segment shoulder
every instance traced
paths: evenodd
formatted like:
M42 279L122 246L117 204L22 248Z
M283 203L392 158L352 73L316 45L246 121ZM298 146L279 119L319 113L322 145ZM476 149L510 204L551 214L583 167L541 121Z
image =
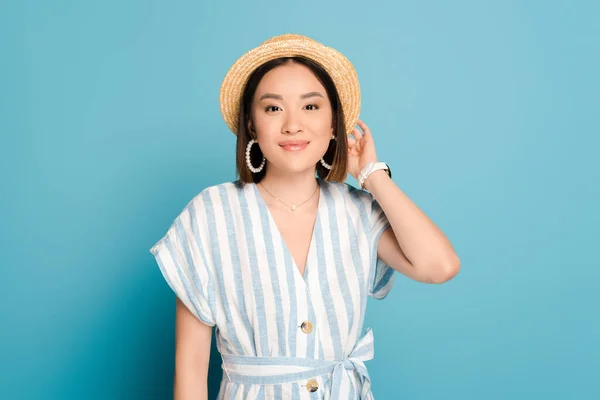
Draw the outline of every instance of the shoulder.
M187 242L181 237L190 237L195 234L201 237L212 234L215 224L209 223L213 220L215 212L226 209L226 201L221 200L227 195L239 193L245 189L245 185L238 181L232 181L209 186L203 189L195 195L181 208L176 213L163 237L155 244L151 250L153 252L157 252L161 245L169 241L180 241Z
M372 194L366 191L349 184L345 182L331 182L323 181L326 190L343 200L346 201L350 201L357 204L361 204L365 206L370 206L373 200Z
M224 197L228 195L238 195L245 189L245 185L237 180L230 182L226 182L205 187L184 204L179 210L172 221L170 228L172 229L178 224L189 227L196 225L207 226L205 223L218 208L225 207Z
M237 180L213 185L206 187L196 194L185 206L183 210L184 211L188 210L193 207L196 208L203 208L209 206L217 200L226 195L239 195L245 190L247 190L247 185Z

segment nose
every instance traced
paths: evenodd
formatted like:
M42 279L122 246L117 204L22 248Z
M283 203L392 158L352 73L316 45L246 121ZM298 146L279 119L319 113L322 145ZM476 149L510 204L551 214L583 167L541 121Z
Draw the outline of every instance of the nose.
M282 133L289 134L294 134L302 132L302 125L301 116L296 112L287 112L284 121L282 128Z

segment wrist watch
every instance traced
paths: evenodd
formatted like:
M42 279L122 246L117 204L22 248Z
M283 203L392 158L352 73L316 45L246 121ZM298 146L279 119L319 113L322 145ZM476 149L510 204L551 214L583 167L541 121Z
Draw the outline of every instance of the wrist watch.
M384 162L368 162L358 175L358 182L361 189L365 190L364 184L367 178L374 172L380 170L385 170L391 179L391 171L388 165Z

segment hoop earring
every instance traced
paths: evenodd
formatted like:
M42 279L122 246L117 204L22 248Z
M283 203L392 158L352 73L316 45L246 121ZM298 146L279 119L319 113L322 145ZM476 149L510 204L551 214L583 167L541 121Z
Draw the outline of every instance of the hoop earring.
M331 170L332 166L326 163L322 157L320 160L320 162L323 166L324 167L329 170Z
M261 172L265 166L266 160L264 156L264 154L262 158L262 161L259 167L253 167L251 161L250 156L250 152L252 147L255 143L259 143L254 139L251 139L248 143L246 150L246 163L248 167L251 172L256 173Z
M325 162L324 157L324 156L320 159L320 163L324 166L323 167L329 170L331 170L332 167L333 166ZM336 140L335 135L334 137L333 135L331 140Z

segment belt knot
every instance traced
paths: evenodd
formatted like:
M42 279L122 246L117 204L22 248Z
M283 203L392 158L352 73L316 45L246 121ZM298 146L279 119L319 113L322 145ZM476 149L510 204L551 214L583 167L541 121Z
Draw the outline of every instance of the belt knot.
M348 358L344 358L342 361L342 363L345 369L347 370L351 370L355 368L355 366L353 362Z

